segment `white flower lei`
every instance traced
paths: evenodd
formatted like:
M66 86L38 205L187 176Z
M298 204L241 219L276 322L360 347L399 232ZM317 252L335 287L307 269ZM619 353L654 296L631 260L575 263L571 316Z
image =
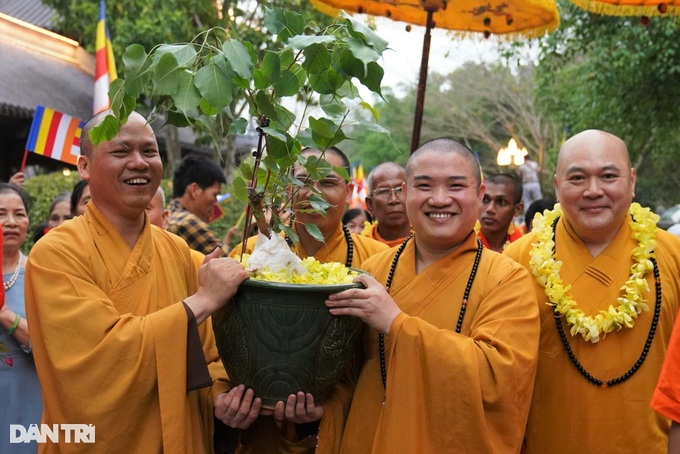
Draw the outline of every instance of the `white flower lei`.
M533 223L533 231L538 242L532 244L530 256L530 267L539 284L545 288L545 292L550 301L547 303L571 325L571 335L581 334L585 340L594 343L599 342L601 333L606 334L624 328L632 328L639 313L650 310L642 295L650 290L644 275L654 267L650 259L654 257L654 250L656 246L656 224L659 216L633 202L630 207L632 238L637 239L638 245L631 253L634 262L631 268L631 276L621 288L622 296L618 298L618 307L610 305L608 310L602 310L594 317L585 315L569 293L570 285L565 287L559 273L562 262L555 257L552 224L563 213L558 203L552 211L547 210L542 214L537 214Z

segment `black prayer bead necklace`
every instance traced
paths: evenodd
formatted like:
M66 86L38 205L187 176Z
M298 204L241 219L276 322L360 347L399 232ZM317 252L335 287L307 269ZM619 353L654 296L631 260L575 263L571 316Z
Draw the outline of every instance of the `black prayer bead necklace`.
M466 312L470 291L478 270L478 268L483 248L481 241L478 238L477 243L478 245L474 262L465 289L455 331L457 333L461 332L463 320ZM412 235L409 235L399 247L391 264L385 287L389 292L398 261ZM381 333L379 336L379 353L381 376L384 389L386 389L386 383L387 377L386 370L385 347L384 335Z
M655 283L655 289L656 297L654 315L646 341L640 355L637 360L631 368L621 376L605 381L596 378L589 373L576 357L568 341L561 322L561 316L554 305L553 310L554 317L561 342L571 362L577 369L581 375L585 377L588 381L600 387L605 388L622 383L629 379L642 365L646 359L656 332L661 311L662 299L662 293L660 275L657 263L654 258L649 258L653 265L653 272ZM553 233L553 255L556 256L556 244L555 231L559 216L553 223L552 227Z
M351 235L348 229L345 225L342 225L342 229L344 234L347 246L346 259L345 265L347 268L351 267L353 259L353 253L354 249L353 242Z

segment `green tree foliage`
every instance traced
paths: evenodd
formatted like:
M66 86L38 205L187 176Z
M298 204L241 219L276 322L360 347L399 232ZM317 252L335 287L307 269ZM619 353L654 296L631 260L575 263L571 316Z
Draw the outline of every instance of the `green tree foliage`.
M218 25L218 18L215 0L196 0L189 2L181 0L109 0L106 5L106 19L114 49L119 50L118 56L122 55L122 50L132 43L139 43L148 50L161 42L189 41L198 31ZM52 6L59 14L58 27L63 34L80 42L88 51L93 52L95 48L96 27L99 16L99 0L83 0L79 1L63 0L44 0L45 4Z
M679 203L677 192L680 181L675 164L680 156L680 131L677 112L680 96L680 19L671 17L651 17L647 26L642 25L640 18L608 17L587 13L563 1L560 5L562 24L560 29L540 41L541 45L537 95L542 108L572 134L590 128L604 129L617 135L627 143L635 166L638 171L637 199L647 205Z
M509 170L496 167L496 152L507 145L509 138L513 137L523 146L527 148L531 157L541 163L546 170L542 178L546 191L550 193L551 181L547 170L552 168L561 137L561 127L544 116L534 101L534 93L536 85L534 65L529 64L512 70L503 64L468 63L447 75L431 74L428 82L422 131L422 142L440 137L451 137L461 141L478 153L486 174ZM381 112L380 125L391 131L391 137L380 137L365 131L351 136L357 140L351 142L353 159L362 159L365 168L370 168L387 159L402 163L408 158L415 100L415 85L401 98L389 93L385 95L385 101L376 106Z
M383 94L383 100L378 102L375 107L380 113L378 124L390 131L389 135L370 130L363 129L353 130L348 134L349 140L342 142L340 146L354 162L361 162L363 167L367 172L374 167L383 162L392 161L404 165L409 155L411 128L413 120L413 107L415 103L414 91L410 90L406 97L397 97L388 87Z
M212 0L197 0L190 2L179 0L117 0L106 2L106 18L119 70L125 65L121 58L129 45L136 44L147 52L162 43L188 43L200 32L215 27L228 27L232 36L253 44L251 49L260 59L274 43L267 34L264 23L265 11L269 8L282 7L305 15L305 25L329 25L333 19L318 12L307 0L226 0L219 2ZM99 0L85 0L74 2L70 0L45 0L45 3L55 8L58 13L58 26L62 33L78 41L92 53L95 49L96 26L99 15ZM168 148L167 176L171 174L180 157L176 133L169 127L166 140L176 140ZM237 118L248 108L241 91L234 90L228 107ZM235 159L232 152L221 153L215 149L215 160L219 155L224 159L223 166L230 182ZM194 125L198 144L210 143L210 132L201 125ZM228 130L231 125L231 119L225 118L223 128ZM145 106L139 106L141 111L145 111ZM229 140L225 145L229 149Z
M75 184L80 178L76 172L72 172L68 175L64 175L61 171L48 174L40 175L27 179L25 183L24 188L29 194L31 198L31 207L29 213L29 231L25 242L22 248L23 252L28 252L33 244L33 231L39 224L47 221L49 208L54 198L63 192L70 192Z

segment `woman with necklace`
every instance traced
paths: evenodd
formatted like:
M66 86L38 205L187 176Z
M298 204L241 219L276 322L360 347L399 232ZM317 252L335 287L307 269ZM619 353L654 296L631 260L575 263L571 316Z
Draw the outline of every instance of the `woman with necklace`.
M40 424L42 410L42 400L40 387L31 351L28 327L25 316L24 295L24 270L26 263L26 258L19 249L25 241L29 225L28 210L30 199L23 189L7 183L0 183L0 225L3 239L2 246L3 284L6 299L0 310L0 392L5 410L0 415L0 427L6 434L11 424L21 425L27 430L31 424ZM32 443L8 444L9 438L4 436L0 438L0 452L25 453L36 453L36 444Z

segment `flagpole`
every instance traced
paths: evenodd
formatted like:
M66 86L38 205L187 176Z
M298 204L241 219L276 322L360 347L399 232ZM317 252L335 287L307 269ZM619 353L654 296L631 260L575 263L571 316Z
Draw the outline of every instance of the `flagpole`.
M19 172L24 172L24 168L25 168L27 157L29 152L26 148L23 156L22 161Z

